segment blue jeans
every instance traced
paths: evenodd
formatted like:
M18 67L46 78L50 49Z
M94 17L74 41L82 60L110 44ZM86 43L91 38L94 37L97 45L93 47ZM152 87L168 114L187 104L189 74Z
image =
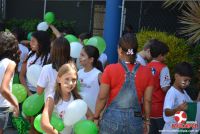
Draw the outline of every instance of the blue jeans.
M135 117L133 109L124 109L122 110L112 109L109 108L104 112L102 120L100 122L100 134L142 134L143 132L143 125L142 118L140 117Z

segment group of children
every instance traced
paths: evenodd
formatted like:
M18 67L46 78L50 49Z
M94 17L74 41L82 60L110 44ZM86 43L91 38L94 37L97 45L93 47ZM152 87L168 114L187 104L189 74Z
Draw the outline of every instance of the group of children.
M165 56L166 58L168 51L169 53L169 49L166 44L154 39L149 41L145 44L144 49L140 52L138 54L136 61L146 66L151 68L154 79L154 90L152 96L152 101L150 119L150 129L149 133L152 134L156 134L161 132L164 133L168 132L169 133L176 132L174 130L173 132L172 124L177 122L173 118L175 114L175 113L179 111L186 111L187 109L187 102L192 102L191 98L189 96L185 90L189 85L192 78L192 67L189 63L185 62L178 63L174 68L174 82L172 86L171 85L170 75L168 67L164 64ZM150 60L151 58L151 62L147 63L146 60ZM179 132L177 131L176 131L177 134Z
M68 41L52 26L53 31L58 33L57 38L51 42L48 32L43 31L39 31L33 32L30 42L30 50L27 54L26 57L23 55L24 60L22 62L21 69L19 69L19 76L21 84L23 84L27 91L29 96L36 93L41 94L44 92L45 97L45 103L44 110L42 116L41 127L48 133L59 133L49 128L50 124L51 123L47 122L50 118L53 111L57 113L57 115L63 119L65 113L65 109L68 104L75 99L83 98L85 102L87 102L89 107L86 116L88 119L92 119L92 116L95 110L95 104L99 89L100 78L103 67L101 63L98 60L100 54L97 48L92 46L84 46L81 52L79 60L82 67L78 72L72 58L70 56L70 45ZM14 36L10 33L13 37L13 42L7 42L5 41L10 41L7 39L2 39L3 43L0 44L6 48L2 48L2 52L1 56L4 67L4 73L2 70L2 76L7 75L5 71L8 63L7 58L11 59L10 54L15 54L14 50L10 52L8 50L9 47L12 48L18 43ZM30 83L26 76L26 72L31 65L38 65L42 67L41 73L37 83L37 87L36 87ZM19 110L18 103L14 100L7 100L14 106L16 105L15 112L18 116ZM77 87L77 81L79 80L81 84L81 89L79 93ZM7 116L4 119L2 116L2 126L6 124ZM70 133L70 127L60 133ZM11 91L12 87L10 84L5 87L10 89L9 95L11 95ZM2 93L2 101L6 100L8 96L3 96L4 91ZM32 117L29 120L33 126L34 117ZM37 133L34 129L30 129L30 133ZM11 74L11 78L15 71L13 66ZM5 53L10 55L3 56L4 52ZM42 123L43 119L46 120L44 124ZM16 40L16 44L10 44L14 42ZM6 58L5 62L6 66L4 64L4 58ZM15 46L18 51L20 49L16 46ZM2 32L3 35L8 33ZM12 79L8 82L12 83ZM16 60L13 64L18 62ZM5 46L6 42L8 46ZM2 86L4 81L2 80ZM4 108L4 105L0 106ZM92 96L92 100L90 99ZM13 103L17 103L14 105Z
M186 102L192 101L185 91L189 84L192 76L192 68L190 64L185 62L179 63L175 66L175 80L173 85L170 89L171 82L168 67L164 63L165 58L169 50L166 44L155 39L148 41L141 52L137 53L137 40L135 36L129 33L120 38L118 47L119 63L106 66L105 68L99 60L100 55L97 48L89 45L83 47L79 59L82 69L78 70L73 60L70 56L70 43L52 26L51 26L57 38L52 41L47 31L37 31L32 34L30 45L30 50L22 64L21 70L19 72L20 81L25 87L29 96L35 93L42 94L44 91L45 97L45 105L42 113L41 126L44 131L49 134L58 134L58 132L50 123L51 113L55 112L60 118L64 119L65 110L69 103L76 99L82 99L88 104L88 110L86 114L87 119L98 121L100 118L99 127L100 134L118 134L147 133L154 134L159 133L159 130L166 129L171 129L169 124L173 123L173 115L178 111L186 110L187 106ZM2 134L7 123L8 113L6 111L11 105L15 106L13 112L15 117L19 115L19 105L11 94L12 86L12 80L16 65L19 61L19 51L17 39L11 33L1 32L0 35L0 81L1 85L0 92L0 134ZM41 66L42 70L36 86L35 88L26 78L26 72L29 67L35 64ZM72 126L66 126L60 134L70 134L73 130ZM77 84L78 80L80 83L80 91L78 91ZM29 133L37 133L33 128ZM34 116L30 120L33 125ZM147 60L152 60L148 64Z

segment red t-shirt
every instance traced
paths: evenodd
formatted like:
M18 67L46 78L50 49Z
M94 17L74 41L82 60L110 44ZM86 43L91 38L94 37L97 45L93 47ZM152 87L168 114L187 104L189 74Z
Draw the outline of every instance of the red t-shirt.
M152 95L152 99L151 114L150 116L155 118L159 118L163 116L163 108L165 96L166 93L161 89L160 82L160 75L161 71L165 66L166 68L166 65L160 62L150 62L150 63L146 65L151 68L154 68L155 72L154 79L155 83L154 87L154 91Z
M115 64L111 64L106 67L102 75L101 83L104 84L106 84L110 86L110 90L109 97L107 104L107 106L110 104L117 95L122 87L123 84L125 80L125 71L121 64L119 63ZM153 78L152 76L151 69L144 66L143 67L141 64L136 73L135 80L135 84L138 96L138 99L141 104L144 93L145 89L149 86L153 86L154 84ZM134 65L135 64L127 64L130 71L131 70L132 72Z

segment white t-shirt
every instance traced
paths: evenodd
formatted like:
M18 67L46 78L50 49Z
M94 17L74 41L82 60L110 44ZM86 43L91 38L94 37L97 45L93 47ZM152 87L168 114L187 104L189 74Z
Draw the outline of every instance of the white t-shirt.
M67 107L74 99L73 95L71 94L70 100L69 101L65 101L61 100L58 102L59 103L55 105L54 108L53 112L57 114L63 121L64 119L65 110ZM64 130L59 133L61 134L71 134L72 132L72 126L65 126ZM50 94L47 96L50 97L54 99L54 93Z
M27 56L29 52L28 48L21 44L18 44L20 52L21 52L20 55L20 60L18 64L18 72L22 71L21 70L22 65Z
M98 59L102 64L104 68L107 61L107 55L104 53L102 53Z
M99 83L98 79L99 73L100 73L102 72L95 68L92 69L92 70L88 72L84 72L84 69L80 69L78 72L78 79L80 82L80 94L85 102L86 102L88 106L94 114L95 110L96 102L99 91Z
M170 76L169 70L168 67L164 67L164 69L163 67L160 73L160 84L161 88L165 87L170 86L171 81Z
M30 66L30 64L31 66L34 61L35 61L36 57L36 53L30 57L27 62L27 71ZM27 79L26 77L27 88L28 86L29 90L36 92L36 87L35 87L31 84L30 83ZM40 65L42 68L44 59L41 61L41 57L39 57L34 64ZM29 53L30 54L32 51L29 52Z
M45 102L46 102L47 96L52 93L54 92L55 84L57 76L57 72L56 70L52 68L52 64L47 64L49 65L44 65L40 74L40 76L38 80L37 85L43 88L45 88L44 93Z
M136 62L137 62L144 66L146 66L147 62L141 55L137 54L136 57L137 55Z
M165 123L164 128L162 129L166 130L170 130L172 129L171 125L172 123L176 123L175 119L174 121L174 116L168 116L168 117L166 116L164 111L168 108L169 109L174 109L178 106L184 102L192 102L191 98L188 95L184 89L183 92L185 93L180 92L179 90L172 86L168 91L165 97L164 105L163 110L163 116Z
M10 63L15 62L7 58L5 58L1 60L0 63L0 84L2 84L3 78L5 74L7 68ZM11 105L10 102L5 99L1 94L0 92L0 107L9 107ZM13 76L12 77L9 83L9 88L10 92L12 92L12 88Z

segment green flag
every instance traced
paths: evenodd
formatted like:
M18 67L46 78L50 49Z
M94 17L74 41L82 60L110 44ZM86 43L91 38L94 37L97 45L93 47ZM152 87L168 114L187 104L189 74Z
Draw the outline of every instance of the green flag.
M187 120L185 125L186 127L193 126L189 128L178 129L180 130L179 133L180 134L192 134L192 133L196 134L200 134L200 102L192 102L188 103L188 108L186 112L187 116Z

